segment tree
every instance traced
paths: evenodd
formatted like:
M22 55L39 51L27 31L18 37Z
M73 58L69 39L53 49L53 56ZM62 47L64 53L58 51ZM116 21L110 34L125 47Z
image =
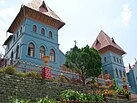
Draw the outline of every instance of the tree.
M85 79L92 76L93 77L97 77L100 73L101 75L101 69L102 65L101 61L101 57L96 49L92 48L91 49L88 45L80 49L75 45L70 51L66 53L66 61L65 66L71 69L75 69L75 70L79 71L79 73L81 77L83 84L84 86L85 84Z

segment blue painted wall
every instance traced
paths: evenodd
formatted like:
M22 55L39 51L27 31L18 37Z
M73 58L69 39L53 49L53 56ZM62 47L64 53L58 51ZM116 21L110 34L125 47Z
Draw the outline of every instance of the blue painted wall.
M122 87L123 85L122 77L126 76L127 78L126 73L122 57L121 55L118 55L112 52L108 52L106 53L101 55L102 59L103 72L105 75L106 70L110 75L112 80L113 79L116 79L116 82L118 86ZM118 71L118 76L116 73L116 68ZM121 77L120 72L120 70L122 75ZM107 59L104 59L105 58ZM127 83L128 85L128 82Z
M130 70L127 74L128 79L129 83L129 85L130 85L133 92L137 94L137 64L131 69Z
M29 18L28 18L24 20L24 22L20 26L16 32L14 33L12 38L10 42L9 40L10 49L6 49L5 57L8 58L10 58L12 51L14 52L14 56L13 58L15 62L16 50L16 49L19 44L19 57L18 59L33 63L37 65L44 65L44 64L43 60L40 57L40 52L39 54L40 48L40 46L44 46L46 50L46 55L48 56L50 55L50 51L52 48L55 52L55 62L49 62L49 64L48 65L57 69L60 69L60 66L65 63L66 58L65 57L63 53L59 50L58 37L58 30L54 28L39 22L33 20ZM32 42L34 44L35 48L35 52L34 57L32 57L28 56L28 44ZM36 25L37 27L37 32L34 32L33 29L33 25ZM41 33L41 29L44 28L45 30L45 35L42 35ZM53 36L52 38L49 38L49 31L51 31ZM10 64L10 61L8 60L7 64ZM37 69L32 66L31 68ZM17 35L18 33L18 37ZM30 68L29 66L28 68Z

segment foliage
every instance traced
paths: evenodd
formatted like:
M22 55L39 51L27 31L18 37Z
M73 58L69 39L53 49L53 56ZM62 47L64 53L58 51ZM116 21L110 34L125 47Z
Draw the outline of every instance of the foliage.
M69 101L70 100L79 100L80 94L78 91L70 90L66 90L62 92L61 95L61 99Z
M21 77L26 77L26 73L20 72L16 72L15 75Z
M15 67L11 66L7 66L3 68L0 68L0 73L1 73L5 72L6 74L15 75L21 77L31 77L35 78L40 79L42 78L40 73L39 73L35 71L26 72L26 73L16 71Z
M62 74L60 75L59 76L59 81L66 83L69 82L69 79L65 76Z
M36 100L37 103L55 103L57 102L53 99L45 98L40 99L42 98Z
M3 73L4 71L1 67L0 69L0 73Z
M79 93L78 91L70 90L66 90L62 92L61 95L60 94L62 100L65 101L69 101L73 100L74 101L87 102L94 102L98 101L99 102L103 102L104 100L103 95L93 95L89 94Z
M29 103L29 100L23 99L13 99L12 98L11 103Z
M125 88L117 88L116 91L117 94L122 95L130 95L130 92L129 91L124 89Z
M8 66L4 68L3 68L5 73L12 75L15 74L16 70L13 66Z
M53 99L45 98L38 98L34 100L32 100L28 99L30 100L24 99L12 99L10 103L55 103L57 102Z
M85 84L85 79L92 76L95 77L97 77L100 73L101 75L101 69L102 65L101 61L101 57L96 49L92 48L91 49L88 45L80 49L76 46L73 47L75 48L73 48L68 52L66 54L66 59L67 57L65 64L66 67L73 69L75 68L79 73L82 79L84 86Z
M26 76L29 77L37 78L41 78L41 76L38 72L34 71L29 71L31 72L26 72Z

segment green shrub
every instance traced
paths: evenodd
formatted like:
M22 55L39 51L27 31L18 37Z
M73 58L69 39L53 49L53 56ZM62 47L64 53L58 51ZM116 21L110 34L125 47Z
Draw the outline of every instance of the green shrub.
M26 77L26 73L20 72L16 72L15 75L21 77Z
M42 77L40 73L37 73L36 78L38 79L42 79Z
M78 91L70 90L66 90L62 92L60 96L63 101L71 101L72 100L77 101L75 100L82 102L100 102L100 103L104 102L104 98L103 95L95 95L87 94L79 93Z
M4 71L1 67L0 69L0 73L3 73Z
M13 66L8 66L4 68L4 72L11 75L15 74L16 70Z
M36 102L37 103L57 103L56 100L47 98L39 98L41 99L37 99Z
M96 95L95 97L96 101L101 102L101 103L105 100L104 99L103 95Z
M30 103L29 100L23 99L13 99L9 102L14 103Z
M62 92L60 96L61 96L61 99L69 101L67 100L79 100L80 96L80 93L78 91L70 90L66 90Z
M30 100L24 99L13 99L9 102L12 103L57 103L56 100L47 98L40 98L36 99L33 99L35 100L29 99Z
M41 78L41 75L35 71L29 71L31 72L27 72L26 75L27 77L40 78Z

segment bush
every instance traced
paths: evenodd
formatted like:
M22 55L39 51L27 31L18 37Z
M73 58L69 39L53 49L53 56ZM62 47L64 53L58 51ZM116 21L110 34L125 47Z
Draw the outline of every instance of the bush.
M1 67L0 69L0 73L3 73L4 71Z
M39 98L41 99L37 99L36 102L37 103L57 103L54 99L44 98Z
M79 100L80 94L78 91L70 90L66 90L62 92L60 96L62 97L60 98L67 101L72 100Z
M14 103L29 103L29 100L23 99L13 99L9 102Z
M40 98L36 99L31 100L33 99L26 100L28 99L13 99L9 102L12 103L57 103L54 99L44 98Z
M26 77L26 73L20 72L16 72L15 75L21 77Z
M15 74L16 70L13 66L8 66L4 68L4 72L11 75Z
M26 75L28 77L39 78L40 79L41 78L41 74L36 72L37 71L30 71L32 72L27 72Z
M103 102L104 100L104 99L103 95L95 95L87 94L79 93L78 91L70 90L66 90L62 92L60 96L60 98L64 101L72 101L70 100L77 101L75 100L82 102Z

